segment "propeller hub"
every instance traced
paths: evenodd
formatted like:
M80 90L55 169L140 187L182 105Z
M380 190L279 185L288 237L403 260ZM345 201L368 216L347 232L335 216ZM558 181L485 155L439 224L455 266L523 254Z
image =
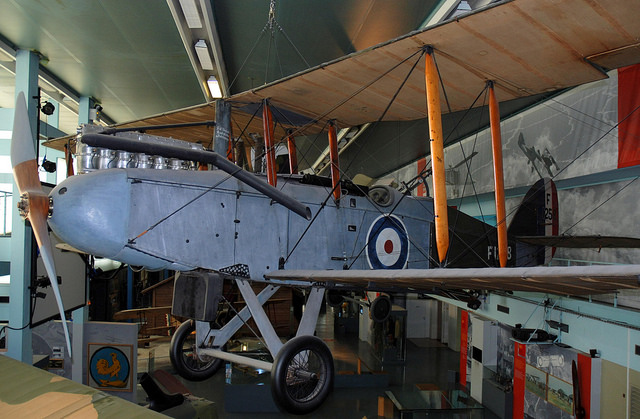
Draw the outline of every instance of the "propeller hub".
M20 199L17 205L21 218L25 219L28 217L29 207L29 202L28 195L27 193L23 193L20 197Z
M46 213L47 218L51 217L53 213L53 199L50 197L37 195L31 196L28 192L24 192L26 193L21 194L20 199L17 205L18 210L20 215L23 219L28 219L32 200L38 201L35 204L36 208L41 208L40 212Z

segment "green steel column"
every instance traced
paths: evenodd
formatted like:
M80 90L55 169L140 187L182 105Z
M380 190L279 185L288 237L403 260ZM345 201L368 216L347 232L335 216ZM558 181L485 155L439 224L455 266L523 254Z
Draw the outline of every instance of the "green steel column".
M88 124L92 122L91 115L91 110L95 104L93 99L89 97L84 96L79 98L78 124Z
M73 323L72 328L72 343L74 356L72 360L72 380L83 384L84 377L83 370L84 338L84 327L89 319L89 313L88 306L84 306L73 311L72 314ZM91 123L90 111L94 104L92 99L88 97L80 97L79 103L78 120L78 124L86 124ZM87 283L87 290L86 301L89 301L89 284ZM87 275L85 281L89 280Z
M26 227L17 210L12 210L12 217L11 260L10 275L10 301L9 326L18 329L30 323L30 287L32 271L31 267L32 237L31 227ZM37 106L38 83L39 56L33 52L25 50L18 50L16 56L16 79L15 92L16 96L24 91L35 145ZM31 328L28 326L21 330L8 330L8 356L31 365L33 361ZM13 191L13 204L17 203L20 194L14 182Z

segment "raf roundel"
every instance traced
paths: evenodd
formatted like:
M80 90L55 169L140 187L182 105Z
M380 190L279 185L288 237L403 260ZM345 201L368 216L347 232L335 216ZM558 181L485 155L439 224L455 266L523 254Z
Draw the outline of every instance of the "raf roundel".
M408 260L409 252L408 234L405 226L401 220L397 217L392 215L382 215L375 220L372 224L367 235L367 240L366 253L369 264L372 269L403 269L406 265Z

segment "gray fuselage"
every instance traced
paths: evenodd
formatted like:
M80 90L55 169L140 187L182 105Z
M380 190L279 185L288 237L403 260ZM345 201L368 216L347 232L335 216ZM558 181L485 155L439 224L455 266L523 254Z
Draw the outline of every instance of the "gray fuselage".
M433 211L432 199L404 196L391 188L383 187L377 191L388 195L384 206L375 204L366 196L343 195L338 207L330 197L330 188L303 184L299 175L278 178L278 189L310 207L314 218L309 222L221 171L182 171L139 169L109 169L71 177L60 184L49 194L53 199L53 213L49 221L52 230L64 241L81 251L153 270L170 269L183 271L199 268L218 270L236 265L247 265L252 279L260 279L266 272L278 269L314 269L429 268L429 240ZM393 217L384 217L392 211Z

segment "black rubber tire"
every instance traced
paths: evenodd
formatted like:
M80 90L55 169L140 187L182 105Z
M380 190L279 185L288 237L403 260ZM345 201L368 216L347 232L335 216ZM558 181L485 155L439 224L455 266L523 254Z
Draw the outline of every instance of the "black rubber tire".
M392 309L392 305L390 297L388 295L382 294L373 300L370 306L370 315L372 320L377 323L381 323L385 321L390 317Z
M210 361L204 362L197 358L195 352L195 336L191 334L195 329L195 323L192 319L182 323L178 328L172 337L171 341L169 354L171 363L180 376L191 381L202 381L207 379L214 375L220 368L223 364L223 360L212 357Z
M318 408L325 400L333 389L334 369L332 354L326 344L319 338L312 336L300 336L292 339L283 346L276 356L271 374L271 387L273 399L281 410L294 414L306 414ZM304 377L299 373L304 373Z

